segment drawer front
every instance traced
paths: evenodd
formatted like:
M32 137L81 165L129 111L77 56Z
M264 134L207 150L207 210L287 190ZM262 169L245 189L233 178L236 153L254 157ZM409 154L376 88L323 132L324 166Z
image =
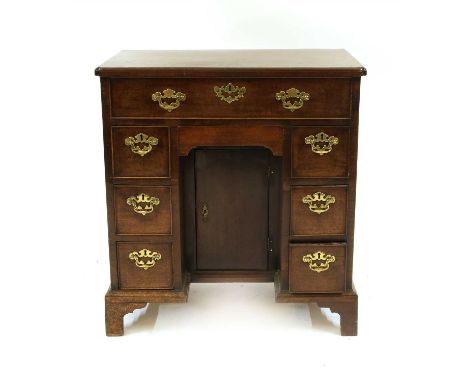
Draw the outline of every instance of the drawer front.
M119 287L123 289L173 289L172 261L172 249L170 243L153 243L147 242L129 243L117 243L118 270L119 278Z
M145 177L164 178L170 176L169 159L169 133L167 127L147 126L114 126L112 129L112 141L113 173L114 177Z
M350 104L351 80L344 78L285 78L249 79L237 78L201 79L180 79L113 79L111 85L111 94L112 116L124 118L226 118L328 118L349 119L351 110Z
M348 177L348 155L349 129L345 127L308 127L306 128L292 128L291 135L291 173L293 178L312 177Z
M289 280L291 292L315 293L330 292L341 292L345 290L346 244L294 244L290 246L289 265L290 278Z
M172 228L171 187L121 186L114 186L114 201L116 225L116 234L149 234L160 235L171 234Z
M298 186L292 187L291 196L291 221L290 232L292 236L311 236L315 237L335 235L342 236L346 235L346 217L347 195L347 186Z

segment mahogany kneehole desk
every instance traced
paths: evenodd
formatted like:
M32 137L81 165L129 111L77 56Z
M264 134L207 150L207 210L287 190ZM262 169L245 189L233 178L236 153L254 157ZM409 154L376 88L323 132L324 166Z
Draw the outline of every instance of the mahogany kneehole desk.
M186 303L191 282L224 282L235 281L274 282L277 302L315 303L340 314L342 335L357 335L357 296L352 283L353 245L360 77L366 74L365 69L344 50L280 50L234 51L122 51L95 70L101 78L102 108L104 136L111 286L105 298L107 335L123 335L123 315L151 303Z

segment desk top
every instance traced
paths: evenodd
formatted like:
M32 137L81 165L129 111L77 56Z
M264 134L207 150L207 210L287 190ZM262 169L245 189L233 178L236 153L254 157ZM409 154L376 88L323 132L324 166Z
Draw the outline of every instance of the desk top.
M252 76L256 77L285 76L356 77L366 75L366 69L344 49L308 49L306 50L181 50L151 51L147 50L137 51L125 50L112 57L96 69L96 75L106 77L161 77L170 76L193 77L230 76Z

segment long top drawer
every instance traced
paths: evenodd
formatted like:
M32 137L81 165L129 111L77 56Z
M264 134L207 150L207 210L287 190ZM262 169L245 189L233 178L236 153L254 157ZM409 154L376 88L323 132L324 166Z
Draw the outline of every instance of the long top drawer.
M150 78L112 78L111 83L111 98L112 118L159 118L163 119L174 118L223 118L304 119L349 119L351 112L351 78L345 78Z

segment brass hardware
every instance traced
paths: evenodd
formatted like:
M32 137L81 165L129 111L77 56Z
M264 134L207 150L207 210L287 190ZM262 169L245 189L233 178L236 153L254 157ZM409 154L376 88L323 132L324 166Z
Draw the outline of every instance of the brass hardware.
M179 92L177 92L172 89L166 89L162 92L155 92L152 96L152 100L159 103L160 107L169 112L179 107L181 101L186 101L186 94ZM167 102L164 100L171 100L173 101Z
M158 143L158 138L153 137L147 135L143 133L139 133L133 137L129 137L125 139L125 145L130 146L132 152L139 155L143 157L152 150L152 146L156 146Z
M339 143L339 139L334 136L330 136L323 132L321 132L314 135L307 136L305 139L305 143L311 145L311 150L315 153L322 155L326 154L332 151L333 145L337 145Z
M273 251L273 243L271 238L269 236L267 239L267 249L268 253L272 253Z
M154 211L154 206L158 206L160 202L159 198L147 195L147 194L142 193L136 196L132 196L127 199L127 204L133 207L133 209L135 212L144 216Z
M303 256L302 261L309 264L309 269L318 273L328 270L330 265L328 264L335 262L335 256L325 253L321 251L316 252Z
M267 170L267 177L269 178L274 175L276 174L274 173L276 173L274 169L273 169L269 166Z
M218 97L222 100L230 104L231 103L238 100L243 97L246 91L246 88L233 85L232 83L228 83L227 85L223 86L214 86L214 91L217 96Z
M335 197L331 195L327 195L321 192L317 192L312 195L307 195L303 197L302 202L309 205L309 210L315 213L320 214L325 212L329 210L331 204L335 203Z
M206 204L204 204L202 208L201 215L202 213L202 220L205 221L207 220L208 216L208 208Z
M152 267L156 264L156 261L161 260L162 256L159 252L153 252L148 249L141 249L143 250L131 252L129 255L129 260L134 260L137 267L142 268L146 270Z
M292 112L302 107L305 101L309 100L310 96L308 92L302 92L295 88L291 88L286 91L281 91L276 94L276 99L281 100L284 108L289 110Z

